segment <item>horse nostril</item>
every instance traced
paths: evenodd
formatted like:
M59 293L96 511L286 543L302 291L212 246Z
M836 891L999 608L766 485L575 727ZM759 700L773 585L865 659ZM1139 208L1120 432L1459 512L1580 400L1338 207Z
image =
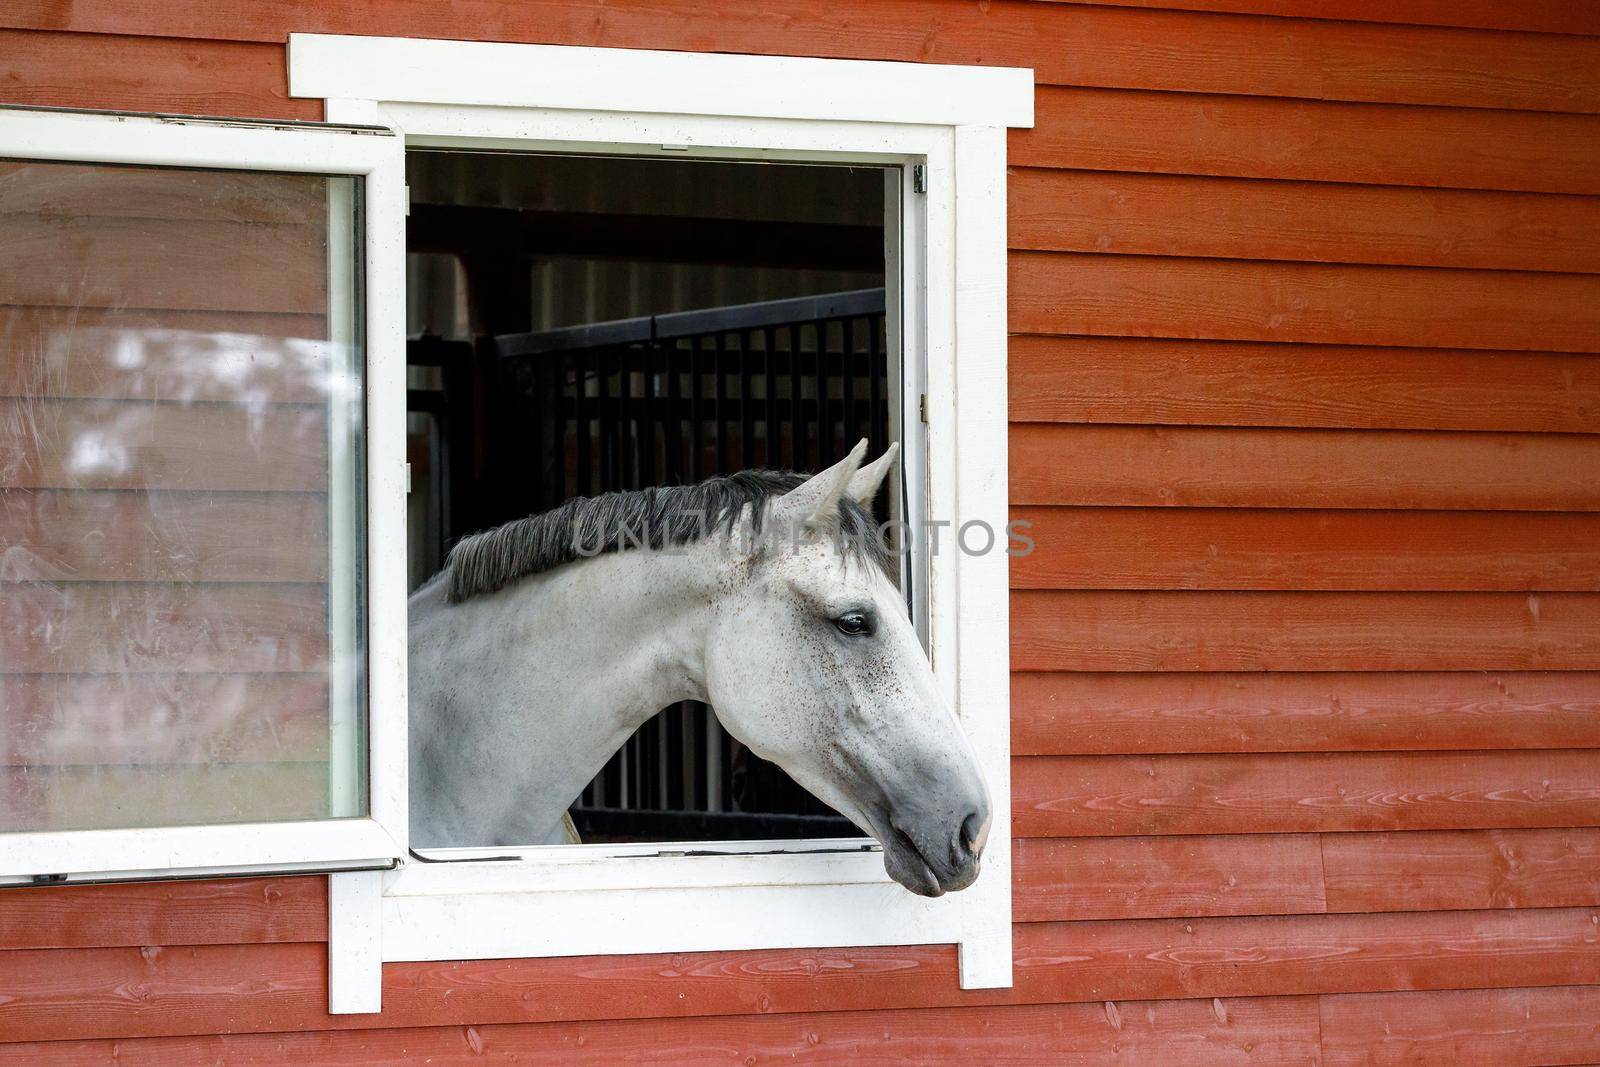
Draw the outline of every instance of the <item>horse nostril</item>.
M964 859L980 851L986 839L986 818L982 812L972 811L962 822L958 836L957 851L958 857Z

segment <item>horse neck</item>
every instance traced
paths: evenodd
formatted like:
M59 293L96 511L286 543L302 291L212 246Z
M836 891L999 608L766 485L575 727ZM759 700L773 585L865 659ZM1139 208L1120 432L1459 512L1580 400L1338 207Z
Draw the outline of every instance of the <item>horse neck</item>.
M655 713L678 700L705 699L703 652L719 562L707 545L672 552L626 551L575 562L522 581L507 590L454 605L443 604L442 587L419 595L412 608L413 735L423 748L424 777L412 802L434 803L427 791L456 791L463 817L479 825L452 827L447 833L479 843L511 843L547 824L559 824L561 813L627 738Z

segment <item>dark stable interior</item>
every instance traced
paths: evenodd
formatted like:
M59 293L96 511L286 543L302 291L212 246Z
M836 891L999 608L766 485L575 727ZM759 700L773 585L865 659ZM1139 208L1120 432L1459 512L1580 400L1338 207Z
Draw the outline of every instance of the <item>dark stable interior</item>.
M692 481L752 466L814 472L839 458L863 436L878 453L892 435L890 358L885 326L884 171L876 168L617 157L419 151L408 154L408 448L413 480L408 509L408 553L413 587L437 570L453 542L467 534L552 507L571 497ZM574 802L572 816L585 842L850 837L857 829L722 730L706 706L688 701L665 709L642 727Z

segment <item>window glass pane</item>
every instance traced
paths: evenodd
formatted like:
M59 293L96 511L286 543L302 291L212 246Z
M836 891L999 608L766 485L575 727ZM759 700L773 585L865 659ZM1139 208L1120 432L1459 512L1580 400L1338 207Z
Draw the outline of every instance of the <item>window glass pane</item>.
M352 178L0 160L0 831L37 831L357 816L365 813L362 582L361 356L356 262L358 190Z

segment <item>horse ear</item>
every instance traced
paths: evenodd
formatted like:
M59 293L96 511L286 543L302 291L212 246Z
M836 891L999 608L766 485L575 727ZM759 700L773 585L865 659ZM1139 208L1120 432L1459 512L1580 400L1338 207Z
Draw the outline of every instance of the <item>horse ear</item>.
M893 442L883 455L871 463L858 469L851 479L848 488L850 496L866 507L877 495L898 454L899 446L898 442Z
M829 526L838 520L838 507L841 496L851 488L867 446L867 439L862 439L844 459L812 477L777 500L773 507L773 513L788 523L815 526Z

